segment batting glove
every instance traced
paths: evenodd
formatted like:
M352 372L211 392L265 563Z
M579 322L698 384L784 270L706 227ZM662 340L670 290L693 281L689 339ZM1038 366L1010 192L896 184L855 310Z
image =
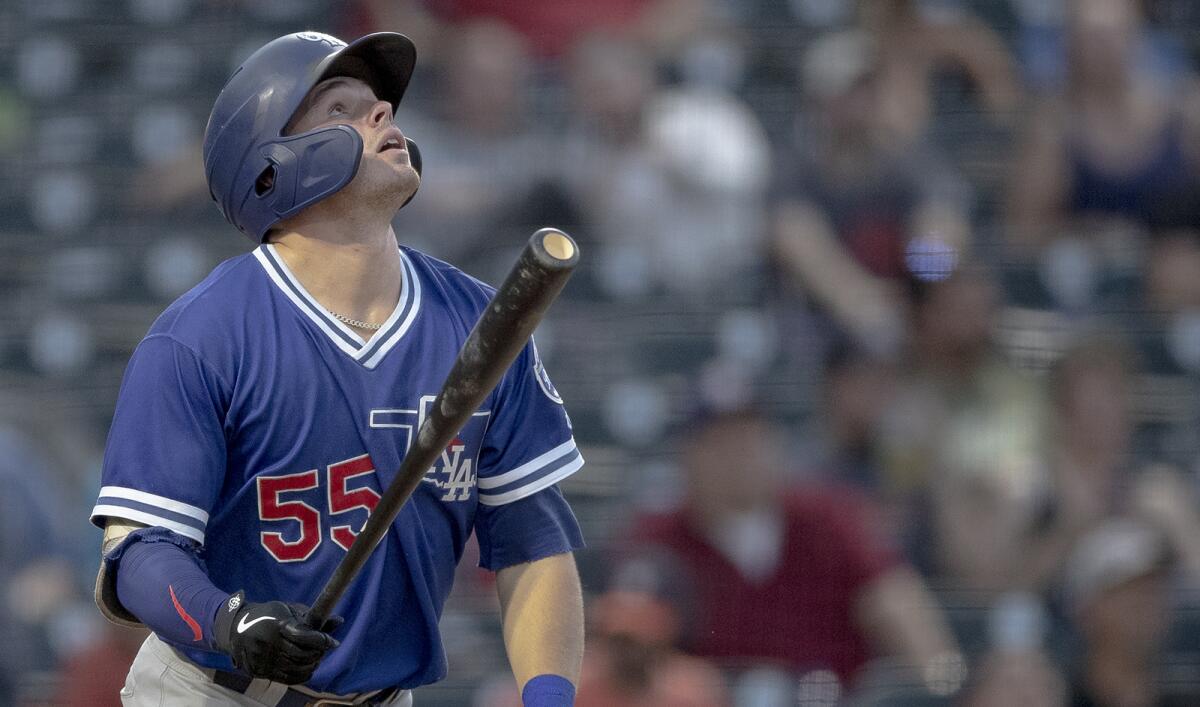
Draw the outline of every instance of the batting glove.
M340 643L329 634L342 624L341 617L331 617L320 630L309 628L304 621L308 608L302 604L277 601L262 603L246 603L240 590L223 604L214 623L214 637L218 647L232 657L235 666L255 677L292 685L308 681L326 653Z

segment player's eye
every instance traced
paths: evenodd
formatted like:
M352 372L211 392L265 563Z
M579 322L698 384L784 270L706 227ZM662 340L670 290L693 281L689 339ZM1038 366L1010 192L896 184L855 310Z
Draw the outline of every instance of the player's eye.
M346 108L344 104L340 102L331 103L328 113L330 116L343 114L346 112Z

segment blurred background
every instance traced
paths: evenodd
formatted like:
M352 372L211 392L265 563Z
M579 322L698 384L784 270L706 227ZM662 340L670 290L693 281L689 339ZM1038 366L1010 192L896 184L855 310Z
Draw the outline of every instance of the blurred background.
M585 260L537 337L589 464L564 484L590 544L578 557L588 596L589 642L579 705L1104 705L1200 705L1200 82L1200 3L1178 0L7 0L0 2L0 452L0 705L112 705L141 635L105 624L90 601L101 533L87 524L108 426L126 359L157 314L219 262L251 248L209 201L198 150L209 108L225 78L254 48L283 33L313 28L350 39L375 30L404 31L418 44L418 69L396 121L421 146L426 167L420 194L394 221L400 240L495 284L534 229L555 224L579 239ZM517 697L504 660L492 580L467 558L443 620L451 677L416 694L418 705L515 706Z

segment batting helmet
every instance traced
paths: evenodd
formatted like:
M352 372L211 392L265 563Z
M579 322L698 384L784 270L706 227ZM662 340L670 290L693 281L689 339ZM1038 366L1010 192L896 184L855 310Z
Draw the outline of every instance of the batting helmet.
M386 32L367 35L349 44L329 35L313 32L300 32L277 38L256 51L235 72L218 95L207 124L203 146L203 159L210 193L227 219L247 236L260 243L271 226L343 188L355 176L363 151L362 137L349 125L327 126L287 137L282 133L307 93L320 81L337 75L361 79L373 89L377 97L391 103L394 114L408 85L415 63L415 47L409 39L401 34ZM421 161L416 145L409 139L407 146L412 166L420 173Z

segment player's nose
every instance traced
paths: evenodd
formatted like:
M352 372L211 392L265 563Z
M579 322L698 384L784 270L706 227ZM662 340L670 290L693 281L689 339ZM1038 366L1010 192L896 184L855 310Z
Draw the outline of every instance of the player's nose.
M393 117L391 104L386 101L378 101L372 106L368 115L371 125L375 127L386 126L392 123Z

